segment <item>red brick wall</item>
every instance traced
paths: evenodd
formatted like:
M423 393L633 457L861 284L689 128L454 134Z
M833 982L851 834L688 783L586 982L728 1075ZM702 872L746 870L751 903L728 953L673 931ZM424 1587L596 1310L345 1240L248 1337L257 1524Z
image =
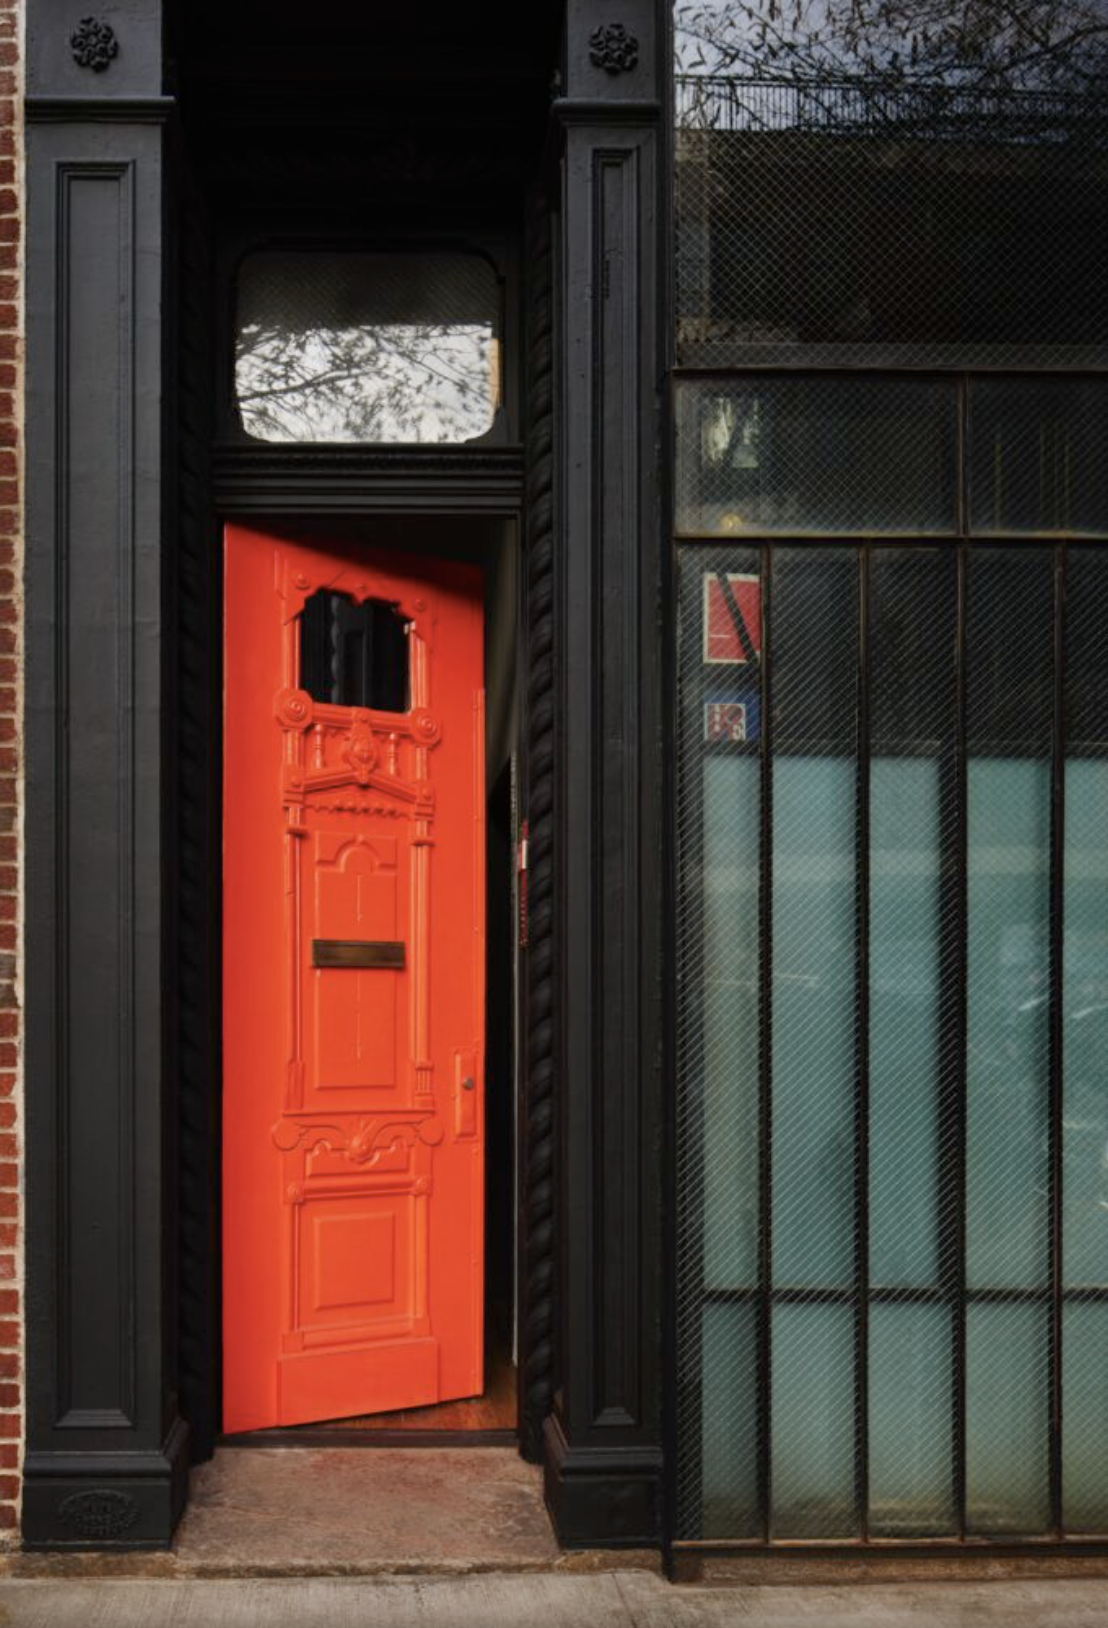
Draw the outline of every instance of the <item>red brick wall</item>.
M20 1011L19 1007L20 837L20 688L18 675L21 623L20 393L21 379L20 301L21 195L19 90L20 0L0 0L0 1548L14 1541L18 1524L19 1463L22 1441L22 1255L20 1233Z

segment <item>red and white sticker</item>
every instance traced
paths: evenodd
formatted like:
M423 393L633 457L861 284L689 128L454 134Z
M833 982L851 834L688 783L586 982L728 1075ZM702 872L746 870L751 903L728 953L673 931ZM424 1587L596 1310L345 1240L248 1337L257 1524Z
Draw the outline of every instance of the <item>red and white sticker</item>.
M704 711L704 740L709 743L727 742L734 744L744 743L751 739L750 720L748 713L748 704L744 701L705 702Z
M761 582L757 574L712 572L704 574L703 633L703 661L709 664L744 665L757 661L761 650Z

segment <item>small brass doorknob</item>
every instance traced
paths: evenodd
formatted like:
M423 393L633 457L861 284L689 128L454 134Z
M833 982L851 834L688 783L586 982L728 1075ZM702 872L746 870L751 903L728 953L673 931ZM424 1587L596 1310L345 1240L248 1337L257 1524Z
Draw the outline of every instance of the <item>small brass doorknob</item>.
M464 1090L471 1091L475 1089L475 1081L473 1077L467 1076L462 1081L462 1086Z

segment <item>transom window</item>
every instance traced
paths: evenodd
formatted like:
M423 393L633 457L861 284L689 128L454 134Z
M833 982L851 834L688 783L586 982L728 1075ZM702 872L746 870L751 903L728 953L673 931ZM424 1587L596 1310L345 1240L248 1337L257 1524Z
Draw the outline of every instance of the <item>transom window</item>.
M480 255L460 252L410 252L288 251L254 253L244 261L238 278L235 342L235 397L243 426L250 435L271 443L460 443L480 437L491 428L501 399L500 285L492 265Z

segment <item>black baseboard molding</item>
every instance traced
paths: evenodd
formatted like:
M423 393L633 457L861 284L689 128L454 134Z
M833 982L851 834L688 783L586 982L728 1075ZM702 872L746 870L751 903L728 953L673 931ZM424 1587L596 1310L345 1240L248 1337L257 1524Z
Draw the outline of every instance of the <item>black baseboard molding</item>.
M32 1452L27 1456L24 1468L23 1511L23 1541L27 1550L94 1550L123 1551L168 1548L185 1503L189 1468L188 1426L177 1419L159 1451Z
M576 1448L568 1441L558 1414L550 1414L544 1427L544 1488L546 1501L560 1543L567 1548L653 1548L661 1544L661 1500L662 1450L638 1445Z

